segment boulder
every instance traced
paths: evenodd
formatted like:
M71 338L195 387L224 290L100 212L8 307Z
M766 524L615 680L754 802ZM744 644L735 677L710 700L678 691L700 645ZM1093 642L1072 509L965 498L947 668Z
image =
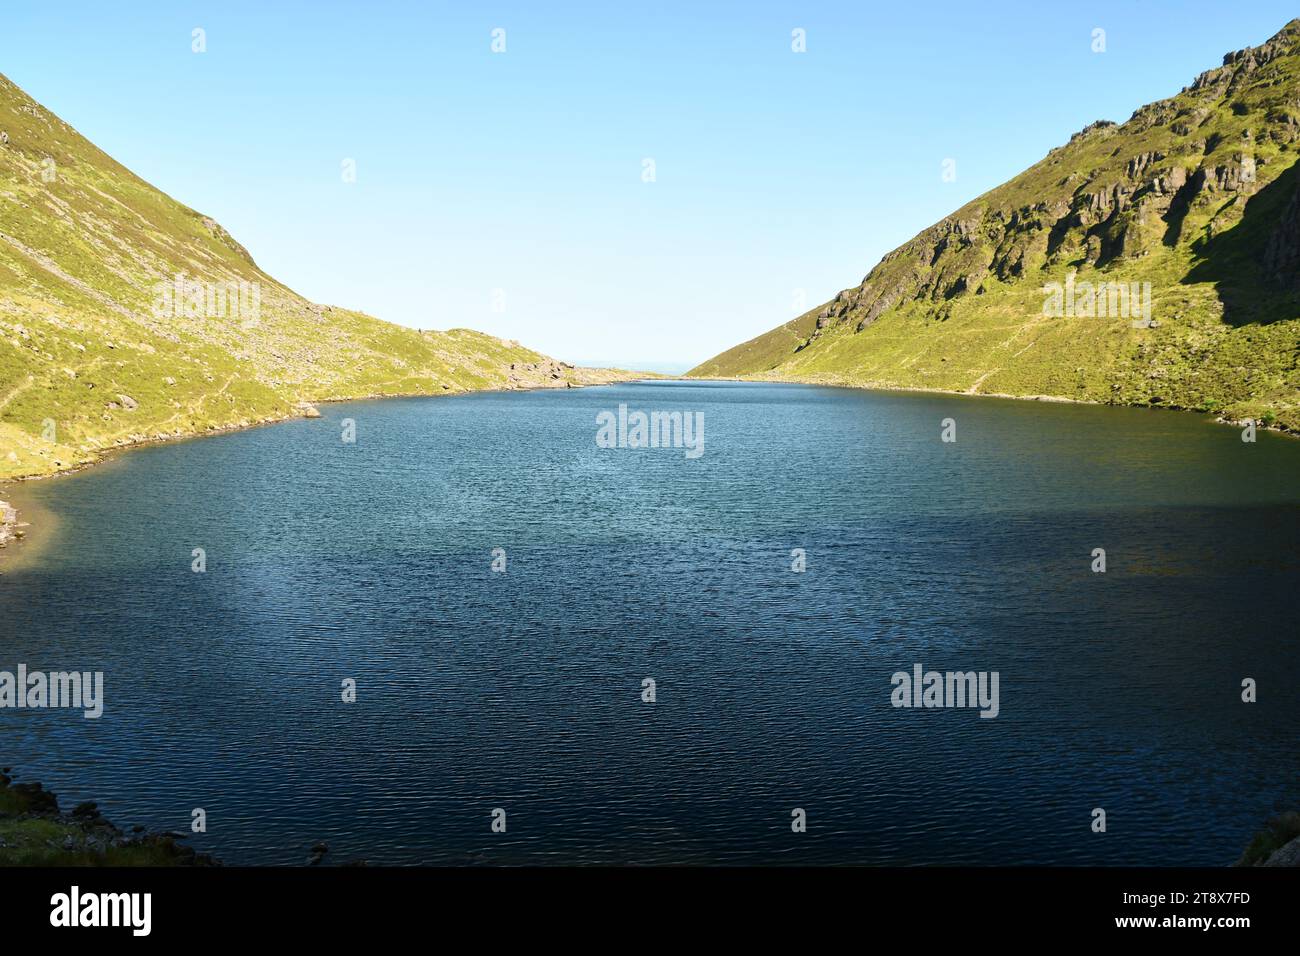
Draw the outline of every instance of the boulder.
M1300 837L1296 837L1277 850L1261 865L1269 867L1295 867L1300 866Z

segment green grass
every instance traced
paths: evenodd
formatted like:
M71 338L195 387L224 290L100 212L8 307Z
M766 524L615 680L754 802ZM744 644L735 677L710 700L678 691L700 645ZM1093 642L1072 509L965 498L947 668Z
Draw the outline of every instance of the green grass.
M9 144L0 147L0 480L47 473L94 460L108 448L229 428L297 415L302 402L406 394L444 394L479 389L589 383L631 375L560 367L560 379L553 379L547 357L520 345L462 329L436 333L400 327L352 310L314 305L262 272L246 250L209 218L158 191L117 163L0 75L0 129L9 133ZM155 315L156 284L181 274L205 283L257 282L261 290L261 321L250 329L234 318ZM128 395L137 405L130 411L117 396ZM42 174L52 160L53 180Z
M59 815L53 796L46 791L13 785L5 774L0 774L0 866L175 866L193 864L195 855L167 836L147 833L116 846L112 843L123 835L104 821L74 821Z
M1266 250L1300 184L1300 21L1292 21L1257 59L1275 58L1250 72L1240 65L1218 69L1201 88L1143 108L1126 123L1087 130L1014 179L966 205L885 257L858 287L689 371L688 376L764 378L865 386L925 389L1196 409L1300 431L1300 284L1276 279L1265 268ZM1151 283L1155 328L1134 329L1126 318L1045 318L1043 285L1063 281L1073 271L1077 281ZM1177 175L1238 169L1243 154L1256 160L1254 183L1229 178L1232 189L1176 187ZM1093 197L1108 196L1125 189L1125 202L1097 208Z
M9 820L0 818L0 866L30 867L137 866L160 867L185 865L186 861L178 855L172 842L154 838L126 846L97 848L87 845L87 834L81 827L44 819Z

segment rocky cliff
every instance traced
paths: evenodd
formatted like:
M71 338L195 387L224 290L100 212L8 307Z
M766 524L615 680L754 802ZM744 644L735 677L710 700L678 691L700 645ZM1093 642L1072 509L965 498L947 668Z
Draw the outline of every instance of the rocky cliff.
M1230 54L1174 97L1141 107L1125 122L1096 121L1013 180L964 206L885 256L858 284L789 323L716 357L687 374L699 377L762 377L1189 407L1260 418L1299 428L1297 358L1300 329L1300 186L1296 165L1300 125L1300 24L1297 19L1261 46ZM1053 315L1047 301L1053 286L1087 289L1088 305ZM1141 315L1147 283L1151 314Z

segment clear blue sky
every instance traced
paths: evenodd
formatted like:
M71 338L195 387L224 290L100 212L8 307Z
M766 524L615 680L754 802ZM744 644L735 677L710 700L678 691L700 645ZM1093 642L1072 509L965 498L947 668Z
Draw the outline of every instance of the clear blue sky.
M140 0L120 3L5 0L0 15L0 70L113 156L169 194L221 221L268 272L313 300L357 308L392 321L425 328L470 327L513 338L561 358L673 369L688 366L790 318L800 288L810 307L857 283L883 254L956 207L1010 177L1098 117L1124 121L1138 105L1174 93L1230 50L1263 42L1299 12L1294 4L1261 0L1233 4L1144 0L1120 2L700 3L191 2ZM191 52L193 28L206 30L207 53ZM491 30L506 30L506 53L491 52ZM790 51L794 28L806 30L807 53ZM1091 52L1095 27L1106 29L1106 53ZM356 160L357 182L342 182L341 162ZM644 158L655 160L656 183L641 181ZM941 163L956 159L956 181L942 182ZM504 290L504 312L492 308L495 289Z

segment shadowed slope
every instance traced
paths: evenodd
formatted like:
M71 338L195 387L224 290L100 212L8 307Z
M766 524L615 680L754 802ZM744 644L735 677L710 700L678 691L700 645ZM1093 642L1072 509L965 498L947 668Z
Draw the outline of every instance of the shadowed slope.
M884 257L858 286L840 292L834 299L689 371L693 377L750 377L1198 408L1300 428L1300 200L1294 171L1300 139L1300 19L1262 46L1231 54L1175 97L1139 108L1125 124L1094 123L1016 178L973 201ZM1150 283L1153 324L1134 328L1133 316L1047 315L1045 285L1079 283Z

